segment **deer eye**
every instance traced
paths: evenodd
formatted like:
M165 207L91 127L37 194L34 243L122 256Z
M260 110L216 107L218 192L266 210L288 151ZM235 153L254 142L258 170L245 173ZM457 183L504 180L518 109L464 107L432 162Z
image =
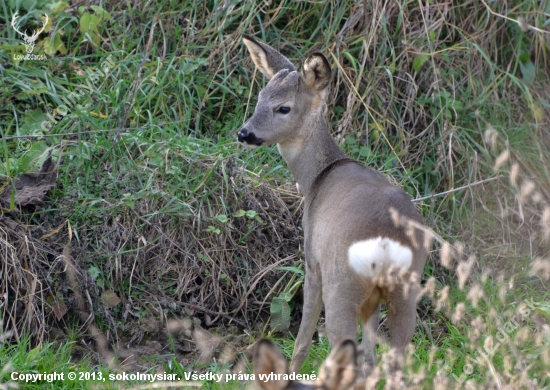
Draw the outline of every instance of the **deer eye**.
M290 107L284 106L280 107L277 111L279 113L283 114L287 114L291 111Z

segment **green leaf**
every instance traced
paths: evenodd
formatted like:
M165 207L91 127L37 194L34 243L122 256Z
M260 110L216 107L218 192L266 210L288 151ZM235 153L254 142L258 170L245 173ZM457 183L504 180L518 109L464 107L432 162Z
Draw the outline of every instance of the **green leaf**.
M200 259L208 263L209 261L210 263L210 259L205 255L201 253L199 253L198 252L197 257Z
M227 276L229 275L223 274L222 275L221 273L220 278L225 281L226 285L229 286L231 285L231 279Z
M247 213L242 209L238 211L233 214L234 217L242 217Z
M67 2L63 1L59 1L48 4L46 7L49 9L49 14L55 15L64 9L69 7L69 5Z
M59 34L55 34L54 39L52 44L54 51L54 52L58 52L62 54L63 55L67 54L67 50L62 40L61 39L61 35Z
M34 172L38 171L40 167L47 155L47 152L49 149L45 141L39 141L33 143L23 156L18 159L17 168L20 172Z
M531 57L529 53L524 53L519 56L519 60L523 63L530 61L530 57Z
M85 13L81 16L79 26L80 24L80 29L83 34L85 34L92 31L95 32L99 23L101 20L100 18L90 13Z
M287 302L290 302L292 298L292 294L291 296L290 292L284 291L279 294L278 298L282 299Z
M108 12L101 7L96 5L91 5L90 7L99 18L108 20L112 20L112 18Z
M209 225L207 229L208 232L211 232L216 234L220 234L221 232L222 231L214 226L210 225Z
M20 128L20 135L35 135L43 133L41 127L42 122L48 120L47 114L43 112L40 108L38 108L27 114L24 119L23 123ZM47 88L44 92L45 86L42 84L37 84L35 89L24 91L27 94L33 95L47 92Z
M88 272L94 281L95 280L101 275L101 272L97 267L93 266L88 269Z
M253 210L250 210L246 211L246 216L250 219L254 219L257 215L257 213Z
M455 111L460 112L464 110L464 105L462 102L452 99L450 99L449 104Z
M414 70L417 71L421 69L421 68L424 64L429 58L430 57L426 54L421 54L415 58L412 65Z
M550 303L545 302L541 302L536 305L534 310L538 313L550 319Z
M226 223L230 220L229 219L226 214L221 214L214 218L216 219L220 222L225 224Z
M272 301L270 308L271 318L270 326L272 330L281 331L287 330L290 326L290 308L288 304L287 300L279 297L275 297Z
M304 275L304 271L301 269L297 267L287 266L282 266L275 269L285 271L289 271L302 275Z
M64 55L68 52L61 38L60 34L55 34L53 41L52 41L50 37L46 37L42 42L43 47L44 51L47 55L51 56L55 55L55 53L59 51L59 52Z
M524 83L528 85L532 84L534 80L536 75L536 71L534 66L532 62L531 61L527 61L525 62L520 62L520 68L523 78Z
M35 348L31 349L27 354L25 361L30 363L35 361L37 358L38 360L41 350L40 346Z

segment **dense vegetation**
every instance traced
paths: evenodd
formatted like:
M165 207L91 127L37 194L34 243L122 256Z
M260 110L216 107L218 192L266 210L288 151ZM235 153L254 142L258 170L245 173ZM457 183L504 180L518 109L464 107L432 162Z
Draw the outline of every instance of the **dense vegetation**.
M292 334L301 315L300 287L303 279L299 198L288 170L274 148L248 151L235 144L236 131L253 110L256 95L266 81L255 70L240 40L244 32L273 45L298 65L312 51L323 51L334 69L327 116L335 138L350 155L388 175L416 199L464 187L417 203L437 236L425 273L426 294L419 305L418 330L407 367L408 381L421 387L549 388L550 313L548 283L550 276L550 0L426 2L403 1L234 1L62 2L9 0L0 4L0 282L3 335L0 350L0 382L7 382L11 372L69 371L79 367L117 373L126 357L126 370L162 370L180 375L193 369L214 372L247 370L239 363L246 346L262 335L275 338L288 356L292 350ZM321 333L304 373L316 369L330 347ZM42 28L48 18L28 60L22 34ZM86 387L87 383L57 382L49 386ZM380 342L381 361L388 345ZM119 361L106 368L114 353ZM112 387L134 383L112 381Z

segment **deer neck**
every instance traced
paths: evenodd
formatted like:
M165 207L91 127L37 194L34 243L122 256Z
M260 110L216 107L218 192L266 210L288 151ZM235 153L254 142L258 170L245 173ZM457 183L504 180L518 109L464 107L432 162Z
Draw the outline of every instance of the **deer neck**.
M337 144L330 134L326 123L323 118L319 118L312 123L306 123L303 129L315 129L307 131L305 136L300 136L295 139L277 144L279 151L299 185L301 193L307 198L311 196L312 186L318 175L322 173L330 164L342 159L349 158Z

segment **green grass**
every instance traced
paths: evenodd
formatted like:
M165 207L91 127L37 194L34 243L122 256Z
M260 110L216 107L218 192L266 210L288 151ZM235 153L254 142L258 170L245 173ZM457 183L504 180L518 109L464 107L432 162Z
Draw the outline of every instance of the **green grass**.
M541 216L549 201L550 95L549 45L550 3L531 0L497 3L485 2L450 5L445 18L432 3L429 13L413 1L369 2L366 9L353 2L280 2L271 6L237 1L217 2L155 0L147 5L100 3L110 16L102 19L100 8L71 9L66 3L32 2L7 1L0 6L0 189L10 188L21 173L37 171L50 153L59 167L57 182L42 206L3 205L2 214L33 230L27 236L49 249L33 255L6 231L5 240L16 248L5 264L28 264L28 276L42 283L33 306L18 307L11 296L3 314L5 324L31 336L14 345L4 342L0 347L0 366L19 372L111 371L87 358L72 360L77 343L54 344L47 341L47 328L63 326L79 312L59 258L68 245L83 276L79 280L89 293L94 317L102 332L127 336L150 318L181 318L187 312L172 302L194 302L192 288L199 279L217 286L200 291L224 298L220 311L231 309L231 296L247 294L254 276L253 261L268 252L276 259L294 255L287 265L302 261L297 242L276 252L300 233L296 230L279 239L272 231L292 224L278 217L296 212L282 209L283 202L299 204L288 169L274 147L249 150L236 145L236 131L252 113L258 92L266 82L254 69L241 42L242 33L254 34L300 64L312 51L323 51L333 66L333 88L327 114L333 133L347 153L390 176L414 198L444 191L497 175L502 179L428 201L419 206L431 228L449 242L464 241L464 254L478 256L464 291L456 286L456 272L442 267L437 251L432 254L424 276L436 278L438 290L450 286L446 309L436 310L438 295L421 301L425 326L418 327L408 372L433 384L443 366L451 387L464 387L463 379L479 386L495 379L485 364L469 366L489 335L495 338L500 324L513 316L522 301L532 298L540 304L491 358L493 372L511 383L520 375L508 366L521 363L540 388L550 386L544 365L549 362L535 342L548 319L545 275L531 272L535 258L549 256ZM15 10L23 16L20 28L40 28L40 15L47 12L53 23L37 41L35 53L49 53L45 61L14 61L11 55L24 52L21 37L8 25ZM154 361L168 372L180 375L189 369L225 373L232 363L184 367L175 359ZM282 271L272 271L271 280L260 286L252 301L262 301L277 281L272 297L282 292L289 279ZM326 338L320 338L301 372L315 371L330 351ZM26 297L28 287L9 269L3 278ZM265 323L238 325L252 334L251 339L265 335ZM287 357L291 357L293 338L272 335ZM125 303L109 307L101 297L110 290ZM479 282L483 297L475 306L467 294ZM474 319L482 317L483 337L476 339ZM534 196L521 196L526 181L534 183ZM249 219L238 211L273 210ZM459 302L466 308L463 319L452 320ZM495 172L495 161L505 150L510 156ZM73 388L84 383L51 383L52 388ZM517 183L509 182L514 163L520 169ZM71 310L56 319L58 301ZM260 318L256 306L245 319L255 322ZM228 325L218 318L216 331L223 332ZM157 307L158 296L167 297L168 303ZM494 271L483 280L481 275L489 266ZM97 28L82 22L97 19ZM104 71L109 56L115 64Z
M0 375L0 382L9 388L15 388L38 389L85 389L90 388L89 381L78 379L82 372L95 373L97 378L101 376L107 378L110 371L100 365L93 364L89 357L80 359L76 363L72 357L74 351L81 348L75 348L76 340L70 340L62 344L52 343L47 343L40 347L31 347L31 338L27 336L22 338L20 343L11 345L5 342L0 343L0 365L3 369ZM78 375L75 380L69 380L68 375L72 372ZM63 376L52 376L53 373L63 374ZM40 373L47 376L39 377Z

